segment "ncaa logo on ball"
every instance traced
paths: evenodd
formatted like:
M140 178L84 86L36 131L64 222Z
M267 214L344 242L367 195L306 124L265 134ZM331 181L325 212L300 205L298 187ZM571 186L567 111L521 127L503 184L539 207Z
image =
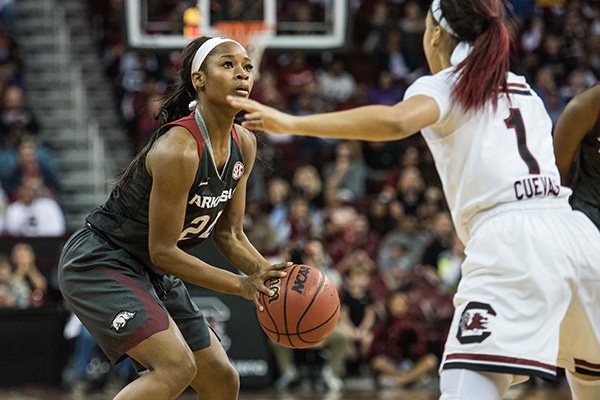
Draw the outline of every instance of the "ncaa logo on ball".
M242 162L238 161L237 161L234 166L233 168L232 175L233 179L237 180L243 175L244 171L244 165Z
M297 274L292 287L292 290L300 294L303 294L304 289L306 281L307 281L309 272L309 268L305 266L301 266Z

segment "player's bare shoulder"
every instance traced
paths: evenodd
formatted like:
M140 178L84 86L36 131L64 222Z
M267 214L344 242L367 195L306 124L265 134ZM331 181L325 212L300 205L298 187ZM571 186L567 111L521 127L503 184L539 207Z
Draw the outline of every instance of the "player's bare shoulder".
M243 154L245 161L253 163L256 155L257 141L255 134L251 131L238 124L234 124L234 128L237 133L240 140L240 144Z
M199 158L196 141L192 134L186 129L180 126L173 126L160 136L152 146L146 158L146 166L150 174L154 167L167 165L176 170L179 168L192 169L197 168Z
M253 146L256 147L256 142L257 142L255 134L251 131L241 125L237 124L234 124L234 128L236 131L243 145L245 141L248 141L248 145L249 144Z

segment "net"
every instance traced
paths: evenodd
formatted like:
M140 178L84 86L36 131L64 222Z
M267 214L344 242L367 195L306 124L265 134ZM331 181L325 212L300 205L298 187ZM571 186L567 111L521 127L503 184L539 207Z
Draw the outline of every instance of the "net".
M263 21L222 21L214 24L213 29L218 36L226 37L237 41L245 47L255 67L256 76L258 77L259 73L259 69L264 52L274 34L273 26Z

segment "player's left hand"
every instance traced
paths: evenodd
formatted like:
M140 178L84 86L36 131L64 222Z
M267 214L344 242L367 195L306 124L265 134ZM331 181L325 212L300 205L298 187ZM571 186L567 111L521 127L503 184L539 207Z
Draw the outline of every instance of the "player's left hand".
M233 107L246 110L248 113L244 116L245 120L243 121L242 126L251 130L264 130L273 133L291 133L293 124L293 116L279 111L271 107L262 104L254 100L233 96L227 96L228 103Z
M274 294L272 290L266 286L265 282L272 278L285 276L286 272L282 270L292 264L288 262L282 262L284 263L274 264L266 268L262 268L242 279L242 297L253 301L259 310L263 312L264 308L260 303L260 294L262 293L269 297Z

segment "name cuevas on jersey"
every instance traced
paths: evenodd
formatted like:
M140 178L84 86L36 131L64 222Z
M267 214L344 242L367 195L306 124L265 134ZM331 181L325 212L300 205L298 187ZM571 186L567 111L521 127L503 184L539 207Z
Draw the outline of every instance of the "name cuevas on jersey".
M539 175L537 176L531 176L515 181L514 188L515 198L518 200L524 200L534 198L543 198L551 196L557 197L560 193L560 184L554 177L546 175Z

